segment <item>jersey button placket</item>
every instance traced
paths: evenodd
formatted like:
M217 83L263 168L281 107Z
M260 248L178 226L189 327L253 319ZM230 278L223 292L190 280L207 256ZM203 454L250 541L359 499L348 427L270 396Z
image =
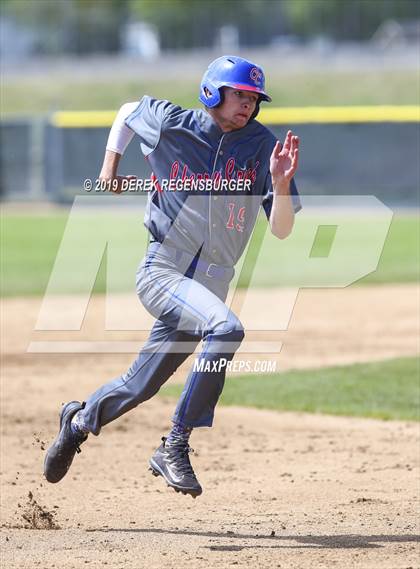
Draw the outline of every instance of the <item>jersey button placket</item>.
M211 176L213 177L216 167L218 158L223 155L223 152L221 148L225 134L223 134L220 139L218 145L214 162ZM212 224L211 221L211 205L212 201L210 198L209 205L209 247L211 247L212 235L211 229L216 227L216 224ZM214 255L215 250L213 248L212 251ZM214 200L215 202L217 198L215 195Z

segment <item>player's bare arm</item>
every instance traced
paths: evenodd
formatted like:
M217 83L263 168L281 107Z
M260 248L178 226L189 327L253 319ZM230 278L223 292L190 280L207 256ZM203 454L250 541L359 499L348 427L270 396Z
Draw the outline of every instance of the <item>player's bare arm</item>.
M286 135L283 146L278 140L270 158L270 172L272 177L273 193L273 204L269 222L273 234L280 239L284 239L291 233L294 223L295 214L290 191L290 183L297 169L298 164L299 144L299 138L289 130Z
M99 178L100 180L109 183L109 190L115 193L121 193L122 189L123 181L125 180L129 181L138 178L134 175L130 175L124 176L117 175L118 167L120 160L121 156L120 154L110 150L106 150L104 159ZM118 180L118 184L114 184L114 180Z

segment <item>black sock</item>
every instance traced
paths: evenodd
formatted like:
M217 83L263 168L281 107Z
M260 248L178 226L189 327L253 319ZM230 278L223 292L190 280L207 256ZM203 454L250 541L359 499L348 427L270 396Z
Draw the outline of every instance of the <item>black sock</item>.
M175 422L166 440L166 446L171 446L179 444L188 444L189 438L192 431L192 427L186 427L181 425Z

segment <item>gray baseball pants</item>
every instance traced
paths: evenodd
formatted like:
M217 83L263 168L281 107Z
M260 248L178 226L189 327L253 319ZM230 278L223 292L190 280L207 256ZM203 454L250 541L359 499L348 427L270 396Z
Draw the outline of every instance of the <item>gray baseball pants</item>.
M225 304L229 283L233 275L233 268L226 279L214 278L191 268L192 255L178 252L158 243L152 243L137 272L136 279L138 295L146 309L157 318L147 342L127 372L99 388L86 400L82 418L87 430L98 436L102 427L155 395L160 388L195 349L199 342L203 339L203 349L196 362L202 365L190 371L173 417L173 421L187 427L212 426L215 407L224 385L227 362L232 359L244 336L243 327L239 320Z

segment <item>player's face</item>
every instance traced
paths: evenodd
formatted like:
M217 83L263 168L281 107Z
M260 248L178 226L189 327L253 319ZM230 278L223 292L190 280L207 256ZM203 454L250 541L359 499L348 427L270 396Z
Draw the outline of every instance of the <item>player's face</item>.
M259 98L257 94L253 92L234 89L229 87L225 87L224 92L223 103L214 109L212 114L224 131L236 130L244 127L248 122L256 107Z

